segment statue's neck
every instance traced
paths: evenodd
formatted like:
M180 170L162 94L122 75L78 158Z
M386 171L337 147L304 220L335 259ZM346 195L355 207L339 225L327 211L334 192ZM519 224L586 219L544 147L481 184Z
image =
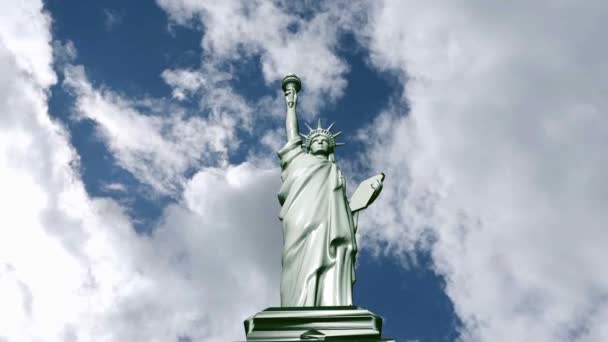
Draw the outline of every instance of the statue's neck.
M312 155L322 160L328 160L328 156L327 155L319 154L314 154Z

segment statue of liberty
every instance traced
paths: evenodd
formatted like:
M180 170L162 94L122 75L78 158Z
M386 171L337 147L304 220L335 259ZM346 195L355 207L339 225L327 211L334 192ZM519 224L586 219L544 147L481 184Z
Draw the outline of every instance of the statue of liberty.
M308 127L309 131L306 135L299 132L296 110L297 96L302 84L296 75L288 75L281 81L287 104L286 123L287 143L278 151L282 172L282 184L278 194L281 209L279 217L282 223L284 240L282 258L281 297L281 307L270 307L245 320L244 325L247 341L269 342L300 341L362 341L394 342L394 339L382 339L382 318L365 309L353 306L352 290L355 279L355 259L357 251L356 234L359 210L367 208L379 194L382 188L384 174L380 174L363 181L358 187L349 201L346 196L346 184L344 176L336 164L334 155L336 147L342 145L335 140L340 133L331 133L332 124L324 129L319 119L316 128Z
M330 131L333 125L323 129L319 118L316 129L308 126L309 132L305 135L299 132L296 110L297 94L301 88L301 82L296 75L289 75L281 81L287 103L286 124L287 142L278 152L282 170L282 184L278 196L281 205L280 218L283 227L284 243L282 258L281 299L281 307L301 307L352 306L352 290L355 279L355 258L357 251L356 234L358 210L364 209L375 199L382 189L383 174L371 178L361 184L349 202L346 196L345 177L336 164L334 155L336 147L343 144L336 142L336 137L342 132L334 133Z

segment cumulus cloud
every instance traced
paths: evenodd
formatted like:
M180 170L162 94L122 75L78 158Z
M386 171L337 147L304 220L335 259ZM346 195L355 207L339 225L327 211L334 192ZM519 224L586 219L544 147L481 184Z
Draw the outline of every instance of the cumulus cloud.
M278 301L278 274L280 255L280 227L276 218L277 203L273 195L279 178L277 169L260 169L250 164L202 169L189 181L185 182L183 200L165 209L159 228L148 236L137 235L123 208L111 199L91 198L86 192L77 170L78 156L69 143L69 135L63 126L49 117L47 105L49 88L56 80L52 67L52 48L48 14L42 13L41 1L23 1L0 12L3 18L0 28L0 69L3 76L0 82L0 168L0 206L4 209L0 221L0 340L17 341L138 341L167 341L189 336L194 340L221 341L241 339L243 335L241 321L251 314ZM239 216L221 209L231 207L239 210ZM91 97L106 96L84 88ZM156 123L143 123L152 130ZM205 195L211 191L213 200Z
M192 293L192 298L203 304L204 309L197 310L206 314L209 321L206 325L201 340L223 341L240 340L244 335L241 323L244 319L269 306L279 306L279 282L282 236L281 228L277 213L279 209L276 193L280 182L279 169L261 169L246 163L237 166L204 169L193 177L184 191L184 205L172 205L165 210L163 221L156 234L156 239L177 263L177 271L187 276L188 284L183 289Z
M503 3L386 1L376 4L369 27L357 34L370 51L370 60L377 69L397 73L406 87L400 104L391 105L362 134L370 144L366 162L387 170L386 188L368 224L377 227L363 239L389 245L392 251L408 254L420 247L431 251L437 271L447 279L447 291L463 324L462 339L474 341L602 341L608 338L604 324L608 318L608 274L603 269L608 240L606 211L608 160L604 151L608 143L608 120L603 112L606 107L608 49L600 42L607 27L601 17L608 9L602 2L589 2L584 5L562 2L547 4L524 2Z
M20 71L34 78L37 83L46 87L52 84L56 81L56 75L50 67L51 59L49 55L50 48L47 44L51 38L47 28L50 23L50 18L47 16L40 16L38 5L28 2L17 4L3 4L0 18L2 23L2 29L0 32L0 39L6 52L7 56L14 55L22 56L22 58L12 58L10 62L16 64ZM19 20L21 15L29 15L37 19L32 21L29 25L25 25Z

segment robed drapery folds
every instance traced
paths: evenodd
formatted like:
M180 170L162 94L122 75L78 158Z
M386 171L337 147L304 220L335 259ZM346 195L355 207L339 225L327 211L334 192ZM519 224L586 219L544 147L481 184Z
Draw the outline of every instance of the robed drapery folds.
M286 307L317 306L352 306L352 289L355 278L354 268L357 249L355 235L356 228L345 192L345 179L335 162L309 154L303 149L301 140L297 138L290 141L278 151L282 169L282 185L278 195L281 206L280 217L283 227L284 245L282 257L281 306Z

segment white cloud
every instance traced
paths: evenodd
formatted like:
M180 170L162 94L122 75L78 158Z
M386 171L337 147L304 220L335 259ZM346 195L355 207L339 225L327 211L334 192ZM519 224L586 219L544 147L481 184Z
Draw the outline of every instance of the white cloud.
M106 183L102 185L102 189L108 192L123 192L123 193L127 191L127 187L125 184L116 182L111 182L113 183Z
M191 179L184 193L184 206L171 206L166 209L163 221L155 237L162 249L181 262L176 265L178 272L185 274L189 282L188 287L195 292L193 298L205 308L199 311L208 314L209 323L201 340L218 341L243 340L242 320L267 307L279 305L279 279L282 239L282 232L277 213L279 209L276 193L280 182L279 168L264 170L246 163L242 165L219 169L210 168L202 170Z
M162 76L164 81L173 88L172 93L173 98L181 101L187 98L191 94L197 91L207 83L202 73L199 71L183 69L178 69L174 70L168 69L162 72Z
M0 24L0 98L0 182L0 208L0 310L0 340L17 341L161 341L176 340L178 336L190 336L194 340L223 341L243 338L242 322L247 316L277 302L278 269L280 260L280 227L276 217L277 203L275 194L279 175L278 170L263 170L249 164L201 170L191 181L186 182L184 200L165 209L162 225L149 236L137 236L122 207L112 200L89 197L77 172L78 156L69 143L68 134L60 124L50 119L47 106L48 90L55 80L48 16L42 13L42 2L23 1L17 6L9 5L10 12ZM103 95L85 87L86 95L103 102ZM151 129L155 128L156 120L141 123ZM221 209L230 207L239 210L239 215ZM207 200L206 193L212 193L214 201ZM26 34L12 28L22 27Z
M130 100L106 88L95 89L86 77L83 66L67 66L65 70L65 86L76 95L76 111L80 118L93 120L103 141L108 145L119 165L129 171L142 182L151 186L160 193L176 196L183 188L185 173L203 165L224 165L229 152L237 148L240 142L235 133L237 129L247 127L248 116L251 110L224 89L217 89L211 93L206 106L209 112L207 117L193 115L163 99Z
M239 1L206 2L186 0L158 0L159 5L166 10L172 20L179 24L187 25L194 22L205 27L202 42L204 52L203 68L217 68L228 63L240 63L244 57L259 56L264 79L268 83L279 81L288 73L293 72L302 78L307 96L300 106L304 115L318 115L317 111L324 104L333 102L342 96L346 85L345 75L348 71L348 65L336 53L340 32L354 24L359 5L343 2L320 6L312 14L311 18L304 18L298 5L290 5L284 2L260 1Z
M388 108L363 135L371 137L367 162L387 171L386 185L368 224L378 229L360 230L364 240L388 241L394 251L411 253L416 246L431 248L437 271L447 279L447 292L464 324L463 340L477 341L605 341L608 337L603 321L608 321L608 276L602 262L608 258L607 216L606 212L608 160L604 151L608 143L608 120L604 114L606 106L608 50L602 42L606 26L601 16L608 8L603 2L572 3L562 2L549 4L525 2L494 3L482 2L439 2L387 1L377 4L370 28L359 36L370 49L371 62L379 69L397 72L405 84L403 99L412 109L407 117L404 103Z
M6 49L8 54L20 55L23 58L17 58L12 60L22 72L34 78L36 82L44 86L47 86L56 82L56 76L50 67L51 59L49 55L50 48L47 44L51 38L47 28L50 23L50 18L39 14L40 9L38 4L31 2L18 2L20 3L2 4L0 14L0 22L2 22L2 30L0 30L0 40L4 49ZM32 21L25 25L19 20L23 15L30 16L37 19Z

